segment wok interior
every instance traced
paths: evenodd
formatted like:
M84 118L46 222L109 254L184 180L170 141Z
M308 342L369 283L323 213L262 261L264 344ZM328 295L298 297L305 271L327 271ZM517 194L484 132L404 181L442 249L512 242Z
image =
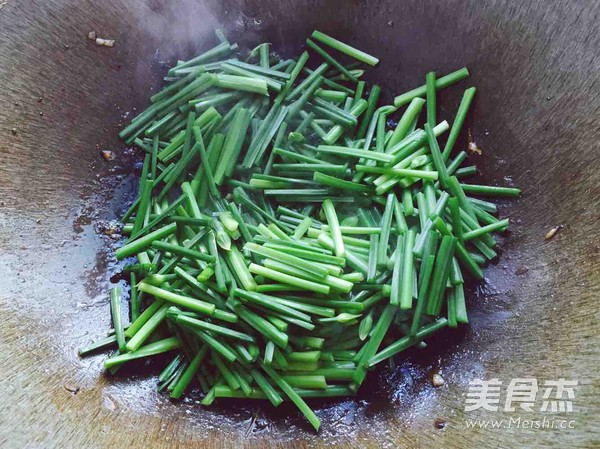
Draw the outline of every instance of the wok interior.
M597 419L591 374L598 360L595 298L600 287L597 274L598 246L592 239L598 232L598 136L599 36L593 22L599 6L580 14L568 6L528 0L520 3L447 1L317 2L302 1L132 2L51 0L34 7L26 2L6 5L0 12L0 80L1 178L0 231L2 276L0 298L5 317L0 328L0 348L7 358L0 371L2 400L9 405L0 434L14 448L35 442L46 447L102 447L125 441L133 447L166 444L225 446L296 444L419 447L440 442L446 447L483 447L517 441L522 446L592 441L594 437L565 432L523 433L464 430L464 397L469 379L497 377L507 382L514 377L579 379L578 401L587 406L577 417L582 429ZM452 120L464 88L473 85L479 90L468 124L483 156L472 156L487 184L516 184L525 190L521 199L501 204L501 215L513 221L512 231L501 244L501 260L487 269L485 282L473 287L469 302L471 327L458 333L447 331L433 341L425 354L412 351L364 385L357 399L316 403L324 424L319 435L313 434L291 407L274 410L249 403L224 402L203 410L193 399L178 405L155 392L155 380L140 374L110 378L101 375L102 356L80 361L76 348L103 335L109 326L107 288L114 271L112 240L102 235L102 222L117 218L135 191L134 163L140 156L125 149L115 136L127 112L144 107L164 71L161 62L190 56L214 43L212 30L219 23L232 40L247 46L268 40L276 50L293 55L313 29L321 29L381 58L379 67L368 72L367 80L379 83L385 92L399 93L423 83L427 70L443 74L467 65L472 75L465 83L441 93L439 117ZM85 37L90 30L117 41L114 48L97 47ZM427 376L440 369L448 385L433 390ZM546 230L561 223L567 227L550 243L543 240ZM109 164L98 155L101 148L115 151L117 160ZM477 418L504 418L505 412L482 412Z

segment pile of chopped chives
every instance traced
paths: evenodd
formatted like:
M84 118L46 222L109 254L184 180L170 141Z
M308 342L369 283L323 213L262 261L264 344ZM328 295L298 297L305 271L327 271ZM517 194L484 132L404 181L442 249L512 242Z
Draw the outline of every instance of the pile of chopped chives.
M482 267L496 255L493 232L506 230L509 221L495 218L496 204L473 196L517 196L519 189L465 184L458 180L477 172L474 166L462 167L466 152L452 154L476 89L467 88L451 126L437 118L436 92L469 76L465 68L439 78L428 72L424 85L396 97L393 105L379 105L380 87L360 81L364 64L377 65L378 59L317 31L306 41L311 53L305 52L296 60L279 58L262 43L243 60L219 30L219 45L169 70L166 88L151 97L151 105L120 132L120 137L146 151L138 197L123 218L126 243L115 252L118 259L132 260L124 269L131 275L130 323L121 321L121 288L112 288L110 298L113 328L108 337L81 350L81 356L100 349L115 348L104 364L111 373L129 361L169 352L173 357L159 376L159 387L179 399L192 382L197 382L207 406L217 398L265 399L275 406L290 399L317 430L320 422L304 398L352 396L375 365L414 345L425 346L424 339L441 329L467 322L463 274L482 280ZM339 57L351 57L356 61L345 65ZM391 117L399 118L396 127L386 124ZM423 108L426 122L419 126Z

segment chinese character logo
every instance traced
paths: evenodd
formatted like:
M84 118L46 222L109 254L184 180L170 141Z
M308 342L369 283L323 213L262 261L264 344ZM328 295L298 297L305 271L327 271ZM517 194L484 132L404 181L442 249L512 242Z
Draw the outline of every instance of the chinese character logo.
M519 403L520 408L531 413L534 407L538 390L538 386L537 379L531 378L516 378L511 380L506 390L506 397L504 411L515 411L514 403Z
M473 411L482 408L491 411L497 411L500 400L500 395L502 383L503 382L495 378L488 381L485 381L481 379L476 379L470 382L469 383L469 389L466 402L465 411Z
M529 412L537 411L554 413L563 412L572 412L575 395L575 388L578 384L578 381L562 379L544 381L543 388L539 387L538 380L534 378L513 378L505 388L504 411L509 412L514 412L519 409ZM470 382L466 400L465 413L481 409L496 412L501 401L503 382L496 378L488 380L476 379ZM541 396L542 402L542 407L535 409L539 390L543 392Z
M554 381L550 380L546 381L544 385L546 388L543 394L543 401L541 409L542 412L547 412L549 407L551 412L573 412L572 400L575 398L574 387L578 385L578 381L572 381L564 379L560 379Z

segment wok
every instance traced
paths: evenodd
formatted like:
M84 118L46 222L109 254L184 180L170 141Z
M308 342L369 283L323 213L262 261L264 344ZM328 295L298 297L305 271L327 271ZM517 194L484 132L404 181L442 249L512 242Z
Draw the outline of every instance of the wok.
M94 0L0 1L0 320L0 447L152 447L435 447L458 448L507 447L599 447L599 296L600 102L599 2L491 1L239 1L175 2ZM291 406L273 411L253 403L222 402L205 410L191 399L178 404L155 392L155 378L134 370L134 377L102 375L102 356L79 360L76 349L104 335L109 325L107 288L115 271L112 238L105 236L105 223L119 216L134 194L138 155L125 148L115 136L127 112L144 107L164 71L161 62L186 57L214 43L212 29L219 23L233 40L248 45L269 40L278 51L294 53L315 27L381 57L380 67L368 73L368 80L380 82L384 91L397 93L422 84L425 71L434 70L441 74L468 65L473 75L464 86L475 85L479 90L469 126L483 156L472 156L486 182L522 186L522 198L502 204L501 214L514 222L511 233L501 242L502 258L486 270L486 280L470 291L471 324L467 330L441 333L425 351L411 351L396 358L396 366L380 369L354 399L315 403L323 422L319 435L312 432ZM575 429L466 429L465 418L508 419L520 412L464 411L468 382L476 378L502 380L505 385L514 377L578 380L573 412L565 416L575 421ZM451 119L460 99L461 88L441 93L440 117ZM117 41L114 48L99 47L85 37L90 30ZM440 370L447 385L434 390L428 377ZM566 226L550 241L544 241L545 232L560 224ZM108 163L99 154L104 148L115 152L116 160Z

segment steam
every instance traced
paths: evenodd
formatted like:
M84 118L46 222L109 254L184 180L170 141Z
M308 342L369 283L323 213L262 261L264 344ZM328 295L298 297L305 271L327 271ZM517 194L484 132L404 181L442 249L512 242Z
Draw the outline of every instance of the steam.
M161 62L172 60L188 58L198 53L201 48L205 49L215 43L214 30L219 27L219 21L204 1L193 0L163 1L152 0L147 2L137 2L131 6L132 12L136 17L135 23L145 35L145 39L153 43Z
M219 3L206 0L139 0L127 3L127 7L123 12L131 27L127 34L130 39L129 46L131 61L135 61L135 78L134 89L141 98L147 98L149 82L154 84L154 88L165 84L160 80L156 85L157 75L165 76L165 66L172 67L177 60L186 60L203 52L218 44L214 31L218 28L222 29L229 41L238 43L241 48L249 49L264 41L265 24L262 20L240 8L227 8Z

